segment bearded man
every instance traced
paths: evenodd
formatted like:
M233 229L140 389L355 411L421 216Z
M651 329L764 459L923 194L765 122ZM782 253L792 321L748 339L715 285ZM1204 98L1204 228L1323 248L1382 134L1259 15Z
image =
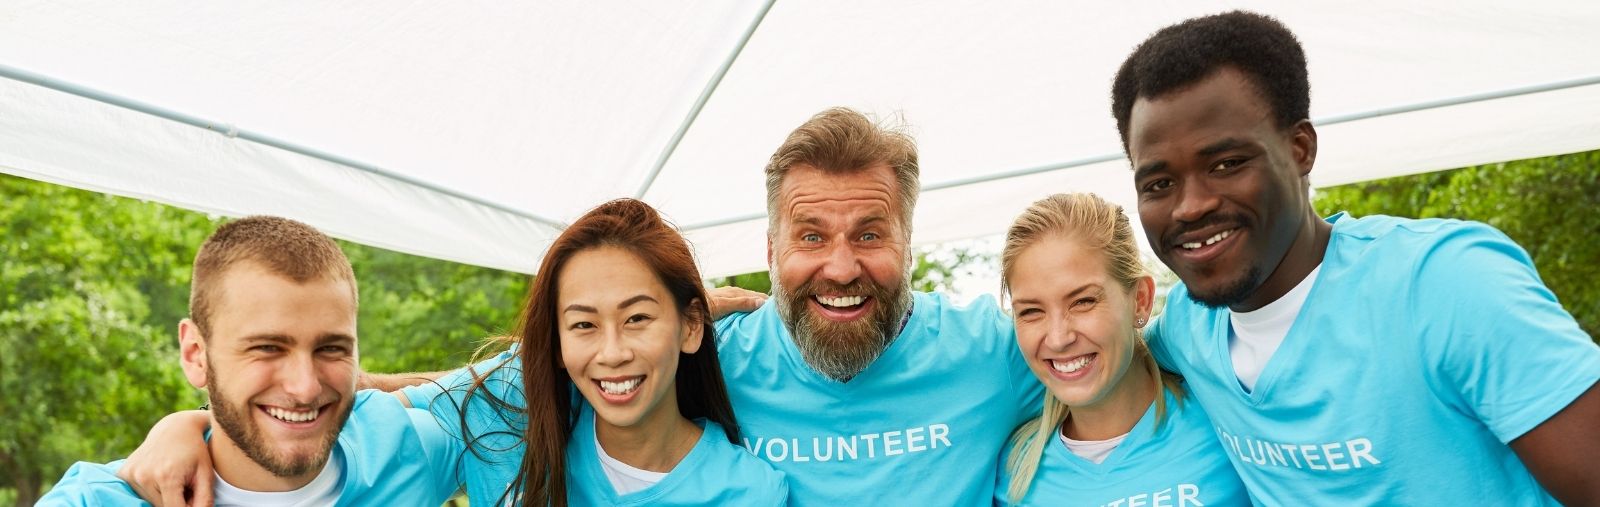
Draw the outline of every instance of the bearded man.
M896 129L879 126L855 111L838 108L819 113L793 132L767 164L768 254L774 296L753 312L730 315L717 322L717 338L726 380L748 449L788 475L793 505L990 505L999 455L1012 429L1038 412L1043 391L1018 353L1010 320L990 297L961 308L941 295L911 291L910 221L920 185L914 141Z

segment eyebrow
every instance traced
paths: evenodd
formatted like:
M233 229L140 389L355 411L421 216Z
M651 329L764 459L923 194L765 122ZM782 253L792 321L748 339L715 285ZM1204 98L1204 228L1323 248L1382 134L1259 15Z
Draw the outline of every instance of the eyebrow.
M1150 173L1155 172L1164 171L1168 165L1166 161L1155 161L1141 166L1135 169L1134 174L1134 178L1136 181L1143 178Z
M1088 290L1102 288L1098 283L1090 283L1079 287L1068 293L1063 299L1070 299ZM1013 299L1013 305L1020 304L1038 304L1039 300L1031 298L1027 298L1023 299Z
M1246 142L1237 138L1227 138L1208 145L1198 150L1197 154L1203 157L1216 155L1216 154L1245 146Z
M334 343L353 343L356 341L355 337L341 333L330 333L319 336L315 343L319 346Z
M656 299L648 295L641 294L628 298L617 305L617 309L622 309L642 301L646 301L660 303ZM599 313L595 307L577 304L572 304L563 309L563 313L573 311L591 313Z

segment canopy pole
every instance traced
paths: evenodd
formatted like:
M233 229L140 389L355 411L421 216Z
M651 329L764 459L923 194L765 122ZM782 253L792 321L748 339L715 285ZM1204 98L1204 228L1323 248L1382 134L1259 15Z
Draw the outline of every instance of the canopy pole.
M1426 101L1359 112L1329 116L1313 120L1314 125L1324 126L1392 115L1436 109L1445 107L1600 84L1600 74L1578 78ZM1122 151L1068 161L924 185L920 191L925 192L1008 179L1068 169L1117 160L1126 157ZM685 232L766 218L765 211L693 224L682 228Z
M236 127L231 124L208 120L166 108L57 79L0 63L0 77L31 84L180 123L216 132L231 138L238 138L372 174L490 208L539 223L559 230L564 228L559 222L545 217L473 196L413 177L393 172L377 166Z
M730 54L726 57L698 97L685 118L661 152L650 171L634 195L634 197L641 200L651 187L711 97L743 50L774 4L777 0L767 0L760 10L745 30Z

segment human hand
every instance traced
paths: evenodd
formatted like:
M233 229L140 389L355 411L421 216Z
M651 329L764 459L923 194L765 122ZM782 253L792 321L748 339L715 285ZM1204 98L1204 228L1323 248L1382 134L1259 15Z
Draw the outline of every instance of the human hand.
M769 295L738 287L730 286L707 289L711 314L714 321L732 313L750 312L759 308L767 299Z
M156 507L210 507L213 503L213 488L214 472L204 434L210 422L210 414L203 410L190 410L167 415L153 427L142 444L130 455L118 471L117 476L127 482L145 500Z

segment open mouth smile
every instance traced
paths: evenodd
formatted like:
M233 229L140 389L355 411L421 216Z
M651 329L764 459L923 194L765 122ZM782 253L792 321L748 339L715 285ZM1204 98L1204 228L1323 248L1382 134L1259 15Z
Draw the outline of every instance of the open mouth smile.
M638 393L643 381L647 377L644 375L636 376L612 377L592 380L599 389L599 393L605 401L615 404L622 404L631 401Z
M853 295L818 295L810 298L817 311L826 318L835 321L852 321L866 314L874 302L873 298L867 296Z

